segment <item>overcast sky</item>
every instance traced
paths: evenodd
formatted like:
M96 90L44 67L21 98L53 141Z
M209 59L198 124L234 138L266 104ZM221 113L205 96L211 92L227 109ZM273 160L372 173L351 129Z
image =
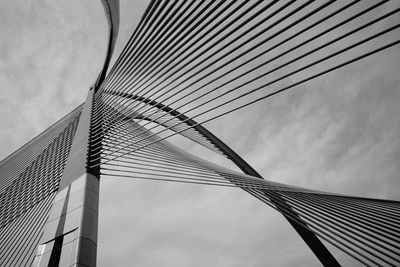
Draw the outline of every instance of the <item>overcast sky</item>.
M400 49L396 47L378 55L258 104L242 112L235 113L205 126L236 151L267 179L322 190L370 197L400 200L400 75ZM186 185L112 178L104 178L101 182L98 261L100 266L318 266L318 262L280 214L239 189L224 189L207 186ZM103 63L107 39L107 24L100 1L85 1L75 0L53 1L0 0L0 159L5 157L84 101L88 89L94 82ZM147 1L121 1L121 27L115 54L119 53L147 5ZM358 266L354 261L334 249L334 254L349 266ZM196 147L187 145L187 149L198 152Z

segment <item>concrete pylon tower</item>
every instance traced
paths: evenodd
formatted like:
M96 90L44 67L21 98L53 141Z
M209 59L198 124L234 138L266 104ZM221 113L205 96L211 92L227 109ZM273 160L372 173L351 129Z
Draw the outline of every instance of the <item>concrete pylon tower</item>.
M88 159L91 109L94 89L91 89L82 110L78 126L61 180L59 188L52 205L34 261L33 266L96 266L98 211L99 175L93 171L86 168Z
M102 0L109 27L109 38L108 49L103 68L94 86L90 89L80 115L79 122L57 193L54 198L34 260L33 266L96 266L98 218L99 184L99 168L88 168L88 161L90 154L90 143L91 119L94 95L97 89L101 84L105 77L115 44L118 33L119 19L119 0Z

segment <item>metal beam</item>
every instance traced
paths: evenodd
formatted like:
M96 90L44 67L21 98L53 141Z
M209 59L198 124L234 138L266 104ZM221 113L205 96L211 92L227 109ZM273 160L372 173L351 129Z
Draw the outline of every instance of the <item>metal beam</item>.
M108 24L109 34L107 50L102 70L99 75L95 84L95 90L97 90L104 80L106 76L107 71L114 49L119 30L119 23L120 19L119 6L119 0L101 0L104 9Z
M204 127L185 115L165 105L153 100L140 96L127 93L121 93L110 91L105 91L104 93L115 95L144 103L170 114L194 129L218 148L229 159L246 174L262 179L262 176L243 159L222 141ZM288 221L324 266L340 266L340 265L330 252L312 231L307 227L302 226L292 219L282 213L283 215ZM279 210L285 210L290 211L291 215L301 221L303 221L287 202L277 193L270 191L266 195L277 208ZM147 119L144 116L143 119Z

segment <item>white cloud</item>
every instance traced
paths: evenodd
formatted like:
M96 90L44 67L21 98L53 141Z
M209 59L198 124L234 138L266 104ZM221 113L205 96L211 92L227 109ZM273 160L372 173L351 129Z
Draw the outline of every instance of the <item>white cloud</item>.
M400 56L397 47L307 84L205 125L240 154L267 179L324 190L374 197L400 199L399 186L400 128L400 79L398 75ZM101 184L100 228L98 262L100 266L127 266L133 262L141 266L283 266L318 266L318 262L284 219L272 209L240 190L105 178ZM9 154L83 101L89 87L94 81L103 62L106 43L106 25L101 4L97 2L65 1L3 1L0 10L0 116L1 159ZM121 1L121 30L115 53L120 52L145 8L146 1ZM344 262L353 265L353 261L335 251Z

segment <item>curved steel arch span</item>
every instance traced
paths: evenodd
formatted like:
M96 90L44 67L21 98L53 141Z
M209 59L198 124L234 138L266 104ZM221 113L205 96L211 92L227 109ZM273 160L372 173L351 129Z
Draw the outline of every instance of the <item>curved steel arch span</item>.
M101 85L105 78L113 53L118 35L119 29L120 14L119 13L119 0L101 0L104 9L108 24L109 34L107 49L103 66L95 84L96 90Z
M174 109L156 101L145 97L126 93L122 93L110 91L105 91L104 93L125 98L143 103L169 114L196 131L215 146L232 162L246 174L258 178L263 179L263 177L242 158L228 146L203 126L192 119ZM290 211L290 216L288 216L281 212L281 213L288 221L324 266L340 266L337 261L324 245L302 220L298 214L294 211L286 201L273 191L265 192L266 195L277 208L278 212L283 210ZM163 123L146 116L140 114L133 117L136 119L141 119L155 122L164 126ZM252 189L245 188L241 188L251 194L253 193ZM303 222L303 226L297 222L293 218Z

